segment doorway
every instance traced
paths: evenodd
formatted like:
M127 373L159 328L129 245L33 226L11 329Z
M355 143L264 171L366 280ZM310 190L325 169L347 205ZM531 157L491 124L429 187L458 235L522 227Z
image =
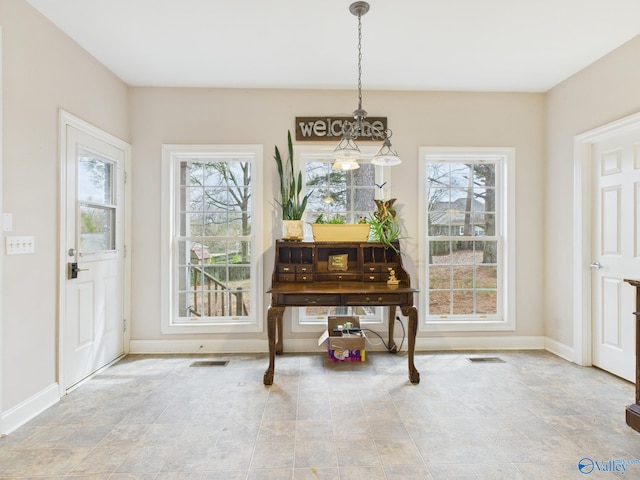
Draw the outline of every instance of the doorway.
M633 382L635 378L635 346L634 289L624 282L624 278L636 278L640 267L639 220L640 176L640 113L598 128L576 137L575 154L576 188L574 202L576 209L574 236L577 250L574 259L574 335L575 361L582 365L593 365Z
M60 309L59 314L60 358L59 371L61 394L126 353L126 322L128 307L128 261L126 253L128 226L127 192L124 184L130 156L130 145L65 112L60 112L60 144L61 156L60 196L61 200L60 219Z

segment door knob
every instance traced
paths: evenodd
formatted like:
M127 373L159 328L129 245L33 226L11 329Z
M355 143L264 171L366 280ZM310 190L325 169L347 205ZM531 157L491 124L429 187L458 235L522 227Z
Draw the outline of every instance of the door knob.
M601 264L598 262L594 262L590 264L590 267L595 270L598 270L603 268Z

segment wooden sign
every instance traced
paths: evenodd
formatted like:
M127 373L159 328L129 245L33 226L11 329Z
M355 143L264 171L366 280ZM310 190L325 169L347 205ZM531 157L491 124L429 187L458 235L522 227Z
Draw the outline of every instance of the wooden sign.
M339 142L343 132L343 127L355 121L353 117L328 117L296 117L296 141L328 141ZM383 136L374 134L376 129L382 134L387 128L387 117L367 117L366 120L374 128L365 128L365 130L358 138L358 140L367 140L378 141L383 140Z

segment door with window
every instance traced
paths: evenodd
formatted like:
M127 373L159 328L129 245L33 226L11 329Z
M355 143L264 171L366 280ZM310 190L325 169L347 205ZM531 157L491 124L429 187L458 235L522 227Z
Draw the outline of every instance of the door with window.
M639 230L640 208L640 130L636 129L630 132L620 133L592 144L593 201L592 212L592 305L592 361L594 365L630 381L635 381L635 323L632 313L635 309L634 288L624 282L625 278L640 279L640 234Z
M125 149L98 137L92 130L85 130L81 126L64 123L62 138L65 152L63 182L64 205L63 212L64 277L61 327L62 341L62 386L67 389L124 354L124 252L123 229L124 173Z

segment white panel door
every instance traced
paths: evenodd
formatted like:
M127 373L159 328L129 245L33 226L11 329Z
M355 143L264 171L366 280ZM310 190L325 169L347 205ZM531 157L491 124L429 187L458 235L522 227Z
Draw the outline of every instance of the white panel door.
M593 364L630 381L635 381L635 321L632 313L635 309L634 288L624 282L625 278L640 279L639 239L638 224L640 184L640 132L636 131L622 133L593 144L593 201L592 276Z
M66 390L124 353L124 263L122 225L123 221L124 151L90 134L70 125L66 125L66 163L65 180L66 198L66 249L67 273L64 288L65 307L62 322L63 347L62 366L63 385Z

